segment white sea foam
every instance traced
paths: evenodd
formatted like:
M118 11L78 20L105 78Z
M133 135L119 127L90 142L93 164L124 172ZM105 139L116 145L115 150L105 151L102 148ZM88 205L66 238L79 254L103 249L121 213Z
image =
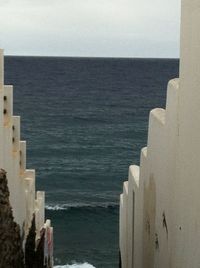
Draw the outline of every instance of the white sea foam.
M47 204L45 207L46 210L52 210L56 211L61 210L66 210L74 208L106 208L118 206L119 204L115 202L92 202L90 203L84 203L62 204Z
M94 266L86 262L84 263L77 263L62 265L54 266L54 268L95 268Z
M47 210L67 210L67 207L66 207L62 205L46 205L45 208Z

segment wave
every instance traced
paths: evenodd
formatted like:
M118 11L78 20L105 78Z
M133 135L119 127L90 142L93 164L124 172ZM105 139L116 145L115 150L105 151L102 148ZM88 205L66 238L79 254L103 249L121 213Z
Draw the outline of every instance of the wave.
M86 262L84 263L74 263L70 265L69 264L63 265L54 266L54 268L96 268L94 266Z
M87 210L94 209L107 209L118 208L119 206L119 204L115 202L94 202L92 203L79 203L55 204L47 204L45 207L46 210L61 211L65 210L80 209L89 209Z

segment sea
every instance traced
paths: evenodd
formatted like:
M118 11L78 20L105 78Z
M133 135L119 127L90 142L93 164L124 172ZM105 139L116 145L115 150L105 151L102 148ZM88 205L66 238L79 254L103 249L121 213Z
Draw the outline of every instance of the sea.
M14 85L14 113L21 116L21 140L27 140L27 168L36 168L36 189L46 191L46 203L45 212L46 218L50 218L54 229L54 262L56 268L117 268L119 264L119 195L122 191L123 181L127 180L129 166L133 164L139 165L141 148L147 146L148 122L150 110L156 107L165 107L167 84L170 79L178 77L179 59L105 58L51 57L35 57L5 56L5 83Z

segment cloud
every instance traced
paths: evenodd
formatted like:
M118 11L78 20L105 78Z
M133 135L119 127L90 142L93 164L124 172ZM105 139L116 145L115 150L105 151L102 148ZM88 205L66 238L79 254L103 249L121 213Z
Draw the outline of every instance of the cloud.
M53 0L16 0L4 1L0 0L0 46L4 46L6 53L58 55L97 56L101 55L108 56L140 56L149 54L149 56L162 56L162 48L163 46L163 57L168 54L173 56L178 55L178 45L180 10L180 0L139 0ZM152 46L161 48L156 50L161 52L151 55L154 50ZM168 44L169 50L166 54L165 44Z

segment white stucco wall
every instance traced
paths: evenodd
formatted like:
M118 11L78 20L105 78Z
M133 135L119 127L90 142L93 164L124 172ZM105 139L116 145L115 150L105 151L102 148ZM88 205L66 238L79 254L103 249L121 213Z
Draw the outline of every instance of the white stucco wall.
M33 214L35 214L37 236L36 239L39 239L40 235L40 230L43 228L47 228L53 242L53 229L50 225L50 220L47 225L44 225L45 219L45 196L44 192L35 192L35 170L29 169L26 168L26 141L20 141L20 116L13 116L13 86L8 85L4 85L4 65L3 50L0 48L0 168L3 168L7 172L8 186L10 194L10 202L13 209L14 220L21 226L21 234L27 236L33 218Z
M130 268L151 268L155 267L164 268L195 268L200 267L200 191L200 92L200 4L198 0L182 0L181 41L180 78L171 80L168 84L167 93L166 110L158 108L150 111L147 148L143 149L141 153L140 172L138 167L132 166L129 169L128 194L128 202L127 207L120 205L120 217L122 217L124 210L128 210L127 241L128 244L127 253L123 253L127 258ZM123 236L125 227L121 225L120 230L124 230L120 235L121 240L125 239ZM135 200L132 197L134 190Z
M123 187L123 193L120 197L121 214L120 217L120 248L122 264L122 267L128 268L128 250L127 252L128 246L128 230L127 226L128 222L128 185L128 181L125 181Z

